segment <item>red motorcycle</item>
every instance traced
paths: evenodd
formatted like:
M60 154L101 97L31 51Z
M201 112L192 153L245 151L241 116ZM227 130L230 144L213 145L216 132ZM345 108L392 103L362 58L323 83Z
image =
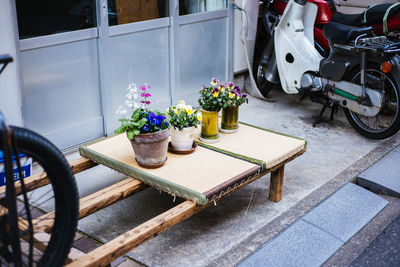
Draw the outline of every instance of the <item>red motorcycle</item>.
M374 35L388 35L393 32L400 32L400 3L394 4L385 4L373 5L360 14L345 14L337 11L334 0L308 0L318 6L318 11L314 25L314 44L319 53L325 58L329 56L329 43L323 34L323 27L330 22L334 22L355 27L372 26ZM279 23L279 19L286 7L288 0L266 0L261 2L259 14L258 26L254 59L254 75L256 79L257 86L261 94L266 97L271 89L280 82L275 56L273 35L275 26Z

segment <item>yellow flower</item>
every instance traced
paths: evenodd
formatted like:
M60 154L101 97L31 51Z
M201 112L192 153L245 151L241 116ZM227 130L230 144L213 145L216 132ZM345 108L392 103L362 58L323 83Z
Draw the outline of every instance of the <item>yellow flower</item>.
M226 88L222 87L219 89L223 92L226 90L224 89Z
M214 91L213 95L212 93L213 97L218 97L219 93L217 90L215 93Z
M235 96L235 94L231 92L229 92L229 98L234 98Z
M183 100L181 100L177 103L181 105L185 105L185 101Z
M197 115L197 119L200 121L202 121L202 116L199 112Z
M178 114L179 112L179 110L175 109L174 110L175 114Z
M191 115L193 113L193 109L191 105L187 105L184 107L186 111L188 114L189 115Z
M169 108L166 109L166 114L170 113L169 112Z

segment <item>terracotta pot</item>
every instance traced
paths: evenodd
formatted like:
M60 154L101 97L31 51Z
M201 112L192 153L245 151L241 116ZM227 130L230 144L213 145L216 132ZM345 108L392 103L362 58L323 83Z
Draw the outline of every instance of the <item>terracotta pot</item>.
M169 128L155 133L141 134L137 135L131 142L132 147L134 151L136 160L140 166L147 168L157 168L163 166L167 159L168 142L168 138L170 134Z
M218 111L210 111L202 110L202 122L201 133L201 137L205 139L217 139L218 137Z
M234 130L238 128L238 122L239 106L233 107L228 107L230 106L227 107L222 109L221 126L222 129L230 130Z
M180 151L187 151L191 149L192 149L195 136L196 128L194 127L186 127L181 131L177 128L172 127L171 130L171 144L174 149Z

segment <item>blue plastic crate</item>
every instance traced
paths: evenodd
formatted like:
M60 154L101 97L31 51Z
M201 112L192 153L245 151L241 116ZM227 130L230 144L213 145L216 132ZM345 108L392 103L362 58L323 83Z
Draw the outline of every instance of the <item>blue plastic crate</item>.
M32 171L32 159L30 158L27 159L26 155L21 153L22 154L19 154L21 165L22 163L22 174L24 178L28 177L31 175ZM0 151L0 186L2 186L6 184L5 174L4 163L3 151ZM15 181L20 180L19 174L16 165L15 161L15 157L13 156L12 161L13 159L14 169L14 179Z

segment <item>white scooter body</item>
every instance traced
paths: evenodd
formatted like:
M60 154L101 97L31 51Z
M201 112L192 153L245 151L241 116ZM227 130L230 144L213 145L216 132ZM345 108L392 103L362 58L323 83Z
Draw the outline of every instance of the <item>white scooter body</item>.
M289 94L297 94L300 87L301 76L306 72L311 71L318 72L320 63L323 58L314 47L314 41L313 30L315 19L317 14L318 8L315 4L308 2L304 6L290 0L281 18L279 23L275 29L275 37L274 41L278 70L282 87L285 92Z

